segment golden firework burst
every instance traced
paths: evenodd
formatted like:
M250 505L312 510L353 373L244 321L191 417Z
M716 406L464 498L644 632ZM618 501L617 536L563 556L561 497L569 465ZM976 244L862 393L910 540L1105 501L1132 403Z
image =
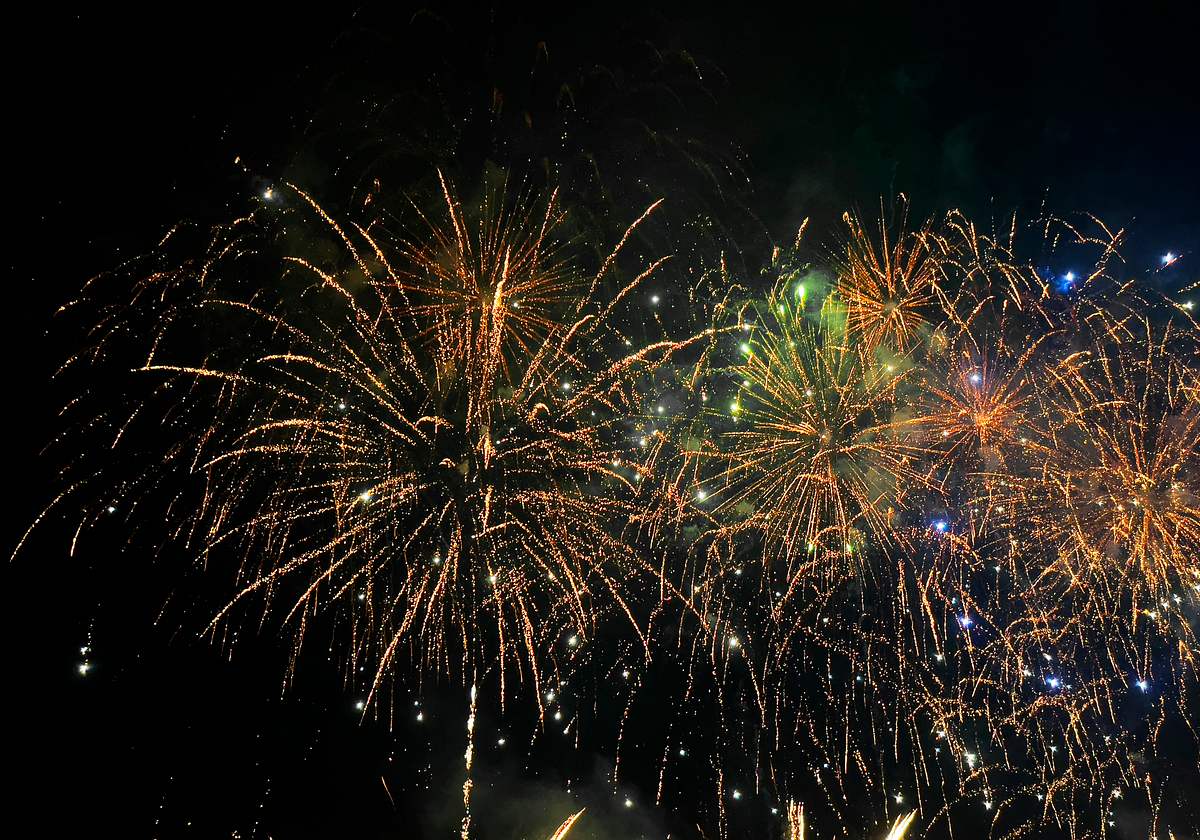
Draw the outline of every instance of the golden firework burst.
M896 224L889 224L882 215L876 231L871 232L856 214L847 213L842 216L847 229L845 247L838 256L837 293L846 303L847 333L850 340L864 343L871 348L884 347L900 355L912 351L940 320L942 266L932 241L932 226L927 223L914 230L907 230L907 202L902 199Z

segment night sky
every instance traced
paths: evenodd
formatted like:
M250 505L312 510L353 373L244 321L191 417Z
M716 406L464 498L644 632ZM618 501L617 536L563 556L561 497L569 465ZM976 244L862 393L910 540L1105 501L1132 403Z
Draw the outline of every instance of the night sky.
M717 202L731 251L744 266L757 266L809 216L821 237L849 206L869 212L903 192L919 217L957 206L983 220L1034 211L1045 202L1059 212L1087 211L1131 232L1124 254L1130 275L1148 271L1165 251L1184 255L1178 271L1196 277L1200 243L1200 29L1194 8L1158 2L1134 4L793 4L782 12L729 3L709 11L694 3L651 14L645 4L455 7L283 7L269 11L208 5L150 13L70 11L35 3L9 17L4 57L9 119L8 323L4 331L10 430L5 537L10 548L55 490L53 466L37 454L53 433L62 396L50 375L79 337L57 329L51 315L89 277L151 247L176 219L218 222L241 210L265 186L284 176L335 192L397 134L414 161L420 141L437 147L443 126L421 126L426 112L364 108L364 101L423 102L433 79L472 114L499 89L514 120L525 111L538 129L553 98L527 78L544 43L543 76L573 80L600 64L634 81L649 49L693 56L707 85L667 116L644 102L618 102L620 119L657 121L738 165ZM8 687L8 822L36 826L37 836L119 832L125 836L275 836L446 837L457 831L463 702L461 687L432 689L423 725L363 723L333 669L315 658L294 687L281 694L285 649L268 634L243 641L230 659L195 636L204 608L178 605L193 596L162 563L120 551L117 535L102 535L83 559L67 558L68 535L50 529L2 572ZM585 753L539 775L491 744L479 775L479 813L492 817L496 837L543 837L579 801L595 813L577 837L694 836L686 819L620 806L626 796L648 803L654 792L632 785L614 798L604 782L611 756ZM423 159L465 172L497 156L520 160L523 140L498 150L466 129L454 155L426 152ZM606 139L602 120L585 127L600 159L654 171L654 164ZM94 666L85 677L76 669L85 645Z

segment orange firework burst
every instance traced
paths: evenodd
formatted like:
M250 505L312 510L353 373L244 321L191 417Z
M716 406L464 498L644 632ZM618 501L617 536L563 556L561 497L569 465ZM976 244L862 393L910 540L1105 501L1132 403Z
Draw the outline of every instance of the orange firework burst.
M935 252L929 223L914 231L907 230L907 203L902 201L898 222L891 226L881 219L876 235L869 232L857 215L846 213L843 218L848 230L844 251L840 254L836 291L845 300L847 315L847 334L851 340L863 342L870 347L885 347L896 353L909 353L940 320L937 313L943 296L939 287L942 265Z
M1014 514L1032 516L1035 525L1029 538L1047 547L1053 559L1045 573L1087 593L1110 609L1122 602L1143 614L1178 602L1181 592L1200 584L1200 485L1200 415L1196 375L1171 348L1176 331L1142 322L1124 322L1113 328L1104 346L1070 356L1052 371L1045 433L1051 451L1038 470L1006 479L1018 493Z
M1000 471L1015 448L1020 447L1027 452L1039 444L1032 420L1039 408L1035 386L1039 370L1036 360L1037 351L1049 337L1049 333L1034 341L1019 356L1009 357L1007 353L987 347L987 340L965 333L957 348L944 358L932 360L920 377L920 413L930 436L930 449L937 455L930 460L931 479L942 486L947 481L968 480L980 474Z
M439 173L443 218L431 217L416 207L428 234L399 242L400 264L380 254L391 272L388 278L395 308L418 326L415 341L429 343L443 366L482 365L480 370L467 373L486 391L498 376L519 376L525 360L537 353L571 306L589 300L585 277L566 258L567 243L557 235L565 216L556 203L556 192L536 209L525 195L515 201L507 201L507 189L485 194L475 218L468 218L460 201Z
M188 317L159 319L141 370L172 412L198 417L196 437L169 446L164 473L201 478L197 499L174 498L168 518L206 564L238 556L237 592L209 628L224 633L238 605L256 598L291 631L298 650L314 618L327 613L348 624L352 674L363 661L375 665L368 703L400 660L467 679L492 672L502 698L511 675L539 686L543 670L579 653L606 612L624 613L641 635L626 600L642 565L623 532L641 521L650 507L630 428L640 409L639 381L699 337L634 345L612 319L661 259L613 281L623 240L589 277L571 263L552 194L535 214L526 202L507 203L502 192L467 212L443 180L440 209L421 213L429 235L390 237L380 220L343 226L299 188L288 190L290 210L272 206L218 231L204 261L142 279L135 296L169 299Z

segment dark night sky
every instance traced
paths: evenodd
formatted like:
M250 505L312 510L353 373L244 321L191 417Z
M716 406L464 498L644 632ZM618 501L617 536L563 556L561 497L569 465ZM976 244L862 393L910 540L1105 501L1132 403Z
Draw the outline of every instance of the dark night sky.
M846 205L871 209L881 197L905 191L922 214L957 205L984 216L1037 206L1046 195L1057 210L1085 209L1133 232L1127 256L1134 272L1168 249L1186 254L1182 269L1195 276L1200 242L1200 77L1196 13L1179 4L889 4L827 3L772 12L727 3L710 13L693 4L655 15L617 5L534 12L500 5L475 17L450 13L462 36L464 79L480 72L471 50L490 38L519 55L541 39L561 62L601 60L607 51L641 39L689 50L724 73L714 110L722 136L742 149L753 188L748 203L772 237L787 240L806 214L827 225ZM146 248L177 218L217 219L243 203L253 185L230 164L237 154L267 178L277 173L334 67L360 73L334 45L338 34L363 26L404 28L411 11L216 8L208 4L145 16L66 11L40 3L7 20L5 62L9 178L7 372L10 422L8 545L52 492L52 476L35 454L48 437L58 398L46 384L66 346L48 330L52 311L90 275ZM283 837L321 829L370 836L403 836L408 819L393 813L377 781L390 748L381 728L358 725L332 674L313 673L295 695L279 700L280 653L267 643L247 645L234 661L152 622L158 605L138 597L152 588L129 556L92 557L83 569L65 557L66 538L51 534L3 572L4 630L9 677L9 767L17 770L16 812L58 835L69 826L117 829L135 835L177 836L195 819L197 837L251 831L258 806ZM437 825L442 803L398 792L426 828ZM84 681L73 670L93 621L98 668ZM435 732L396 737L395 763L404 765ZM538 808L557 794L547 781Z

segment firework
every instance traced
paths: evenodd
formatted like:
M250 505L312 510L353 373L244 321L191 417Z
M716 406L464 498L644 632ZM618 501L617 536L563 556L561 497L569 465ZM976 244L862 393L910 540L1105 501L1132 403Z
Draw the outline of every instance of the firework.
M806 840L806 825L803 806L798 803L793 802L788 805L787 811L788 823L788 840ZM918 812L914 811L895 819L891 826L885 840L903 840L916 817Z
M968 484L984 473L1001 474L1017 448L1027 455L1043 451L1045 444L1033 422L1039 409L1037 383L1042 371L1037 361L1039 348L1052 340L1053 333L1031 342L1020 355L1011 355L983 338L965 332L952 351L930 360L918 375L918 412L928 439L930 482L946 489L953 483Z
M846 305L846 332L849 340L873 348L882 347L899 354L907 353L928 336L941 319L940 310L944 295L940 288L943 266L936 253L930 223L911 231L907 230L907 202L902 199L894 226L880 220L876 234L870 232L857 215L848 213L843 216L847 231L844 249L838 256L836 291Z
M575 824L583 814L585 809L584 808L567 818L559 827L547 840L564 840L567 836Z
M301 189L281 186L264 209L215 232L204 259L139 279L134 299L171 300L170 314L155 318L138 375L152 380L157 401L140 404L133 420L161 408L182 439L169 443L163 461L122 493L147 508L152 500L135 496L153 486L188 487L171 499L166 519L194 556L216 568L237 557L235 593L208 630L232 639L235 616L254 599L291 634L298 650L315 618L327 615L347 632L351 669L373 662L367 705L403 658L427 672L489 679L503 698L514 675L540 699L543 670L580 654L602 616L614 610L634 620L626 600L642 565L637 552L620 534L643 519L648 497L632 429L641 408L637 383L699 337L633 342L614 318L663 260L627 272L617 264L625 239L588 275L570 260L553 193L538 205L502 190L467 210L443 179L439 205L414 206L421 221L417 234L389 234L381 216L343 225ZM114 315L111 334L142 326Z
M1120 232L1089 235L1066 223L1042 222L1052 249L1092 247L1093 265L1062 289L1041 269L1017 258L1018 233L985 236L957 212L908 240L920 259L897 247L880 252L856 223L850 249L866 255L841 267L824 300L800 280L794 256L775 255L781 276L761 305L736 309L738 342L726 348L735 360L711 380L729 383L730 396L701 411L708 431L685 427L681 450L683 486L703 486L692 503L699 530L677 589L697 623L691 652L708 666L723 725L713 755L755 753L739 772L768 775L782 791L816 790L849 832L858 796L892 787L897 804L906 788L943 802L934 822L971 810L988 817L1001 836L1053 821L1078 837L1100 832L1119 792L1146 786L1138 771L1172 719L1187 722L1195 583L1195 336L1145 316L1167 309L1108 273ZM890 320L894 301L924 284L916 318ZM1167 683L1177 688L1178 701L1146 706L1143 698ZM724 801L725 769L716 779L718 803Z
M1124 612L1132 628L1141 622L1168 618L1196 589L1200 573L1195 557L1200 546L1200 508L1195 484L1200 453L1200 417L1196 376L1173 346L1182 337L1171 327L1155 327L1145 320L1122 323L1108 332L1108 341L1094 350L1073 354L1050 370L1041 435L1050 447L1038 458L1026 455L1028 468L990 477L998 492L993 507L1002 507L1007 524L1030 554L1048 558L1038 575L1041 585L1057 594L1072 593L1100 613Z
M1196 483L1200 457L1200 407L1195 372L1183 366L1163 347L1168 338L1151 335L1139 347L1085 361L1063 384L1072 408L1056 440L1062 441L1066 464L1057 484L1059 494L1076 501L1076 509L1093 510L1094 516L1072 516L1073 546L1063 546L1065 553L1089 564L1105 556L1116 559L1144 584L1147 597L1161 602L1172 591L1193 586L1200 571L1196 558L1200 543L1200 487ZM1079 439L1089 440L1086 454L1080 452Z
M845 313L831 296L813 322L803 304L784 286L771 295L767 314L738 346L742 360L730 371L738 387L728 407L729 429L722 434L716 457L720 468L711 484L721 487L715 511L745 512L754 528L762 532L768 555L786 559L797 569L832 557L853 558L872 539L885 547L893 542L892 520L900 514L907 494L923 482L917 464L923 452L915 422L898 396L913 368L898 361L881 361L849 335Z
M662 327L658 294L641 289L663 260L634 264L625 247L652 207L585 271L556 197L501 187L468 204L440 177L431 200L411 199L397 234L387 213L342 223L303 190L281 185L254 214L214 231L199 257L139 271L128 306L103 306L92 346L71 367L136 356L138 398L88 422L109 448L136 447L140 474L119 477L104 468L71 481L62 499L89 498L79 529L115 511L168 522L169 544L235 584L207 629L229 643L253 603L300 648L320 619L332 628L365 711L403 666L470 686L462 836L470 835L478 691L532 698L540 719L571 670L591 661L619 699L613 785L628 747L656 754L660 803L671 763L708 747L721 835L750 784L824 806L842 834L860 834L862 814L917 806L925 824L990 821L994 834L1027 834L1052 823L1079 837L1100 835L1121 791L1150 788L1147 768L1174 722L1188 726L1200 574L1200 392L1194 324L1183 310L1112 276L1121 232L1040 219L1041 261L1069 253L1074 268L1048 270L1021 254L1025 228L985 234L959 212L909 231L905 217L874 232L852 215L829 284L808 283L800 253L777 254L770 288L760 294L714 270L725 288L669 322L708 322L680 339ZM675 693L662 744L626 746L624 728L655 679ZM617 627L602 662L589 659L607 626ZM804 811L788 807L790 835L803 835ZM893 822L891 837L908 832L916 812ZM631 653L648 667L635 676L624 664Z

